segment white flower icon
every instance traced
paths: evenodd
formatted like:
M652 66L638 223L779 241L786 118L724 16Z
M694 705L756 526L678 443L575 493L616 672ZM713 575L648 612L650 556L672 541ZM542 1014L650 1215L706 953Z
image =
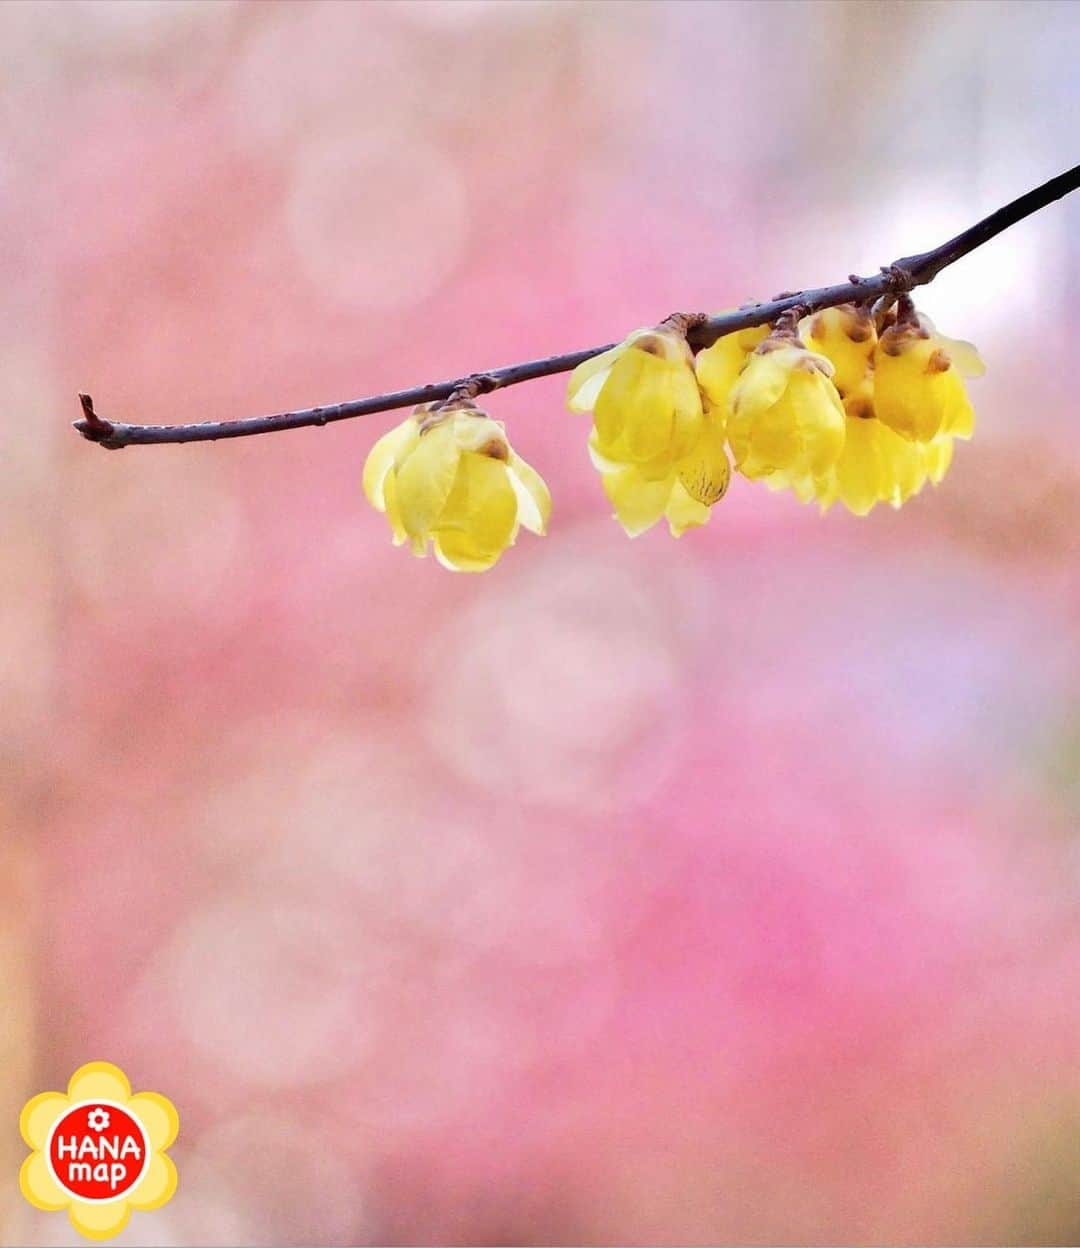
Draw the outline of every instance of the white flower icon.
M88 1114L87 1121L89 1128L100 1133L109 1127L110 1123L110 1116L107 1110L102 1107L97 1107L90 1110Z

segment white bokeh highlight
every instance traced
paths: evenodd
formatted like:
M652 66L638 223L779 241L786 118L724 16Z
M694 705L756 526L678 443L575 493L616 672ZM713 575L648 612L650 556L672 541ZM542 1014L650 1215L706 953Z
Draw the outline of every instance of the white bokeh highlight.
M190 1048L223 1071L254 1085L296 1087L339 1079L363 1060L374 1039L374 999L382 989L387 971L381 946L359 941L340 916L268 893L265 898L240 895L203 909L182 926L150 965L145 981L171 1001L176 1022Z
M563 551L537 558L528 568L494 582L489 591L473 599L427 652L427 732L431 747L462 777L488 792L511 795L524 803L597 811L631 806L652 792L670 772L685 725L684 712L690 677L681 632L671 619L664 596L649 584L647 567L613 566L606 553L568 546Z

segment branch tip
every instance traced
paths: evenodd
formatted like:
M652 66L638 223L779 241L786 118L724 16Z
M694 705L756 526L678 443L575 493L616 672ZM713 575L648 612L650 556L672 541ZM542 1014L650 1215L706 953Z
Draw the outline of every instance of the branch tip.
M92 397L85 393L79 393L78 396L84 416L82 420L74 423L87 437L93 432L97 432L106 437L114 431L112 425L96 414Z
M123 442L109 442L116 435L116 430L112 423L99 416L95 411L92 396L79 392L78 397L84 414L82 419L73 422L73 427L89 441L117 450Z

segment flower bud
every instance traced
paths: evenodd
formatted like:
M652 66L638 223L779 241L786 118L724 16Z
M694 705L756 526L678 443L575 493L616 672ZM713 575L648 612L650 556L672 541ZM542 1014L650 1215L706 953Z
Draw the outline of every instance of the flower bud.
M594 422L588 450L619 522L630 536L637 536L666 516L673 536L707 522L711 508L725 493L730 476L721 423L704 412L690 350L682 329L667 322L653 329L635 331L620 345L578 367L570 378L568 400L572 410L593 412Z
M803 320L798 327L802 340L810 349L826 357L834 367L833 381L842 399L858 391L872 363L877 335L872 317L866 308L845 304L823 310Z
M725 426L729 401L738 376L756 347L768 337L770 330L768 324L742 330L720 337L710 346L699 352L695 361L695 368L706 412L716 417L721 429Z
M634 331L622 344L580 365L570 376L567 399L571 410L593 412L596 450L608 460L625 465L636 465L653 480L670 474L673 463L693 448L703 428L703 410L693 368L693 358L683 333L662 326L655 329Z
M792 478L820 476L834 465L844 446L845 412L832 380L833 367L826 358L808 350L790 335L775 330L751 355L732 390L727 432L736 467L749 478L764 478L779 470Z
M419 406L403 423L377 441L365 462L363 487L370 504L388 517L396 546L409 541L414 554L425 556L430 541L441 564L457 571L482 571L490 568L516 539L520 525L543 535L550 515L550 494L541 477L511 449L503 426L465 399L443 407Z
M896 324L883 332L874 353L874 402L877 418L903 437L927 444L942 434L968 439L974 432L974 414L962 377L982 375L983 365L973 345L939 335L926 317L913 314L899 317Z
M838 461L825 480L820 482L816 493L823 512L838 500L854 515L865 516L881 501L897 507L922 488L928 473L922 448L903 439L874 417L848 416L844 448Z

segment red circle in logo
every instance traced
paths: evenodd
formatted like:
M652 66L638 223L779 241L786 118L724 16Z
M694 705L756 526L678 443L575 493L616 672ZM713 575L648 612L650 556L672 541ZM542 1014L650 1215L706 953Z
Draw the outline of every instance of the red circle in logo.
M60 1186L73 1196L86 1200L103 1201L115 1199L130 1191L143 1175L148 1159L148 1142L141 1123L123 1108L110 1102L85 1102L72 1107L54 1124L48 1146L49 1167Z

